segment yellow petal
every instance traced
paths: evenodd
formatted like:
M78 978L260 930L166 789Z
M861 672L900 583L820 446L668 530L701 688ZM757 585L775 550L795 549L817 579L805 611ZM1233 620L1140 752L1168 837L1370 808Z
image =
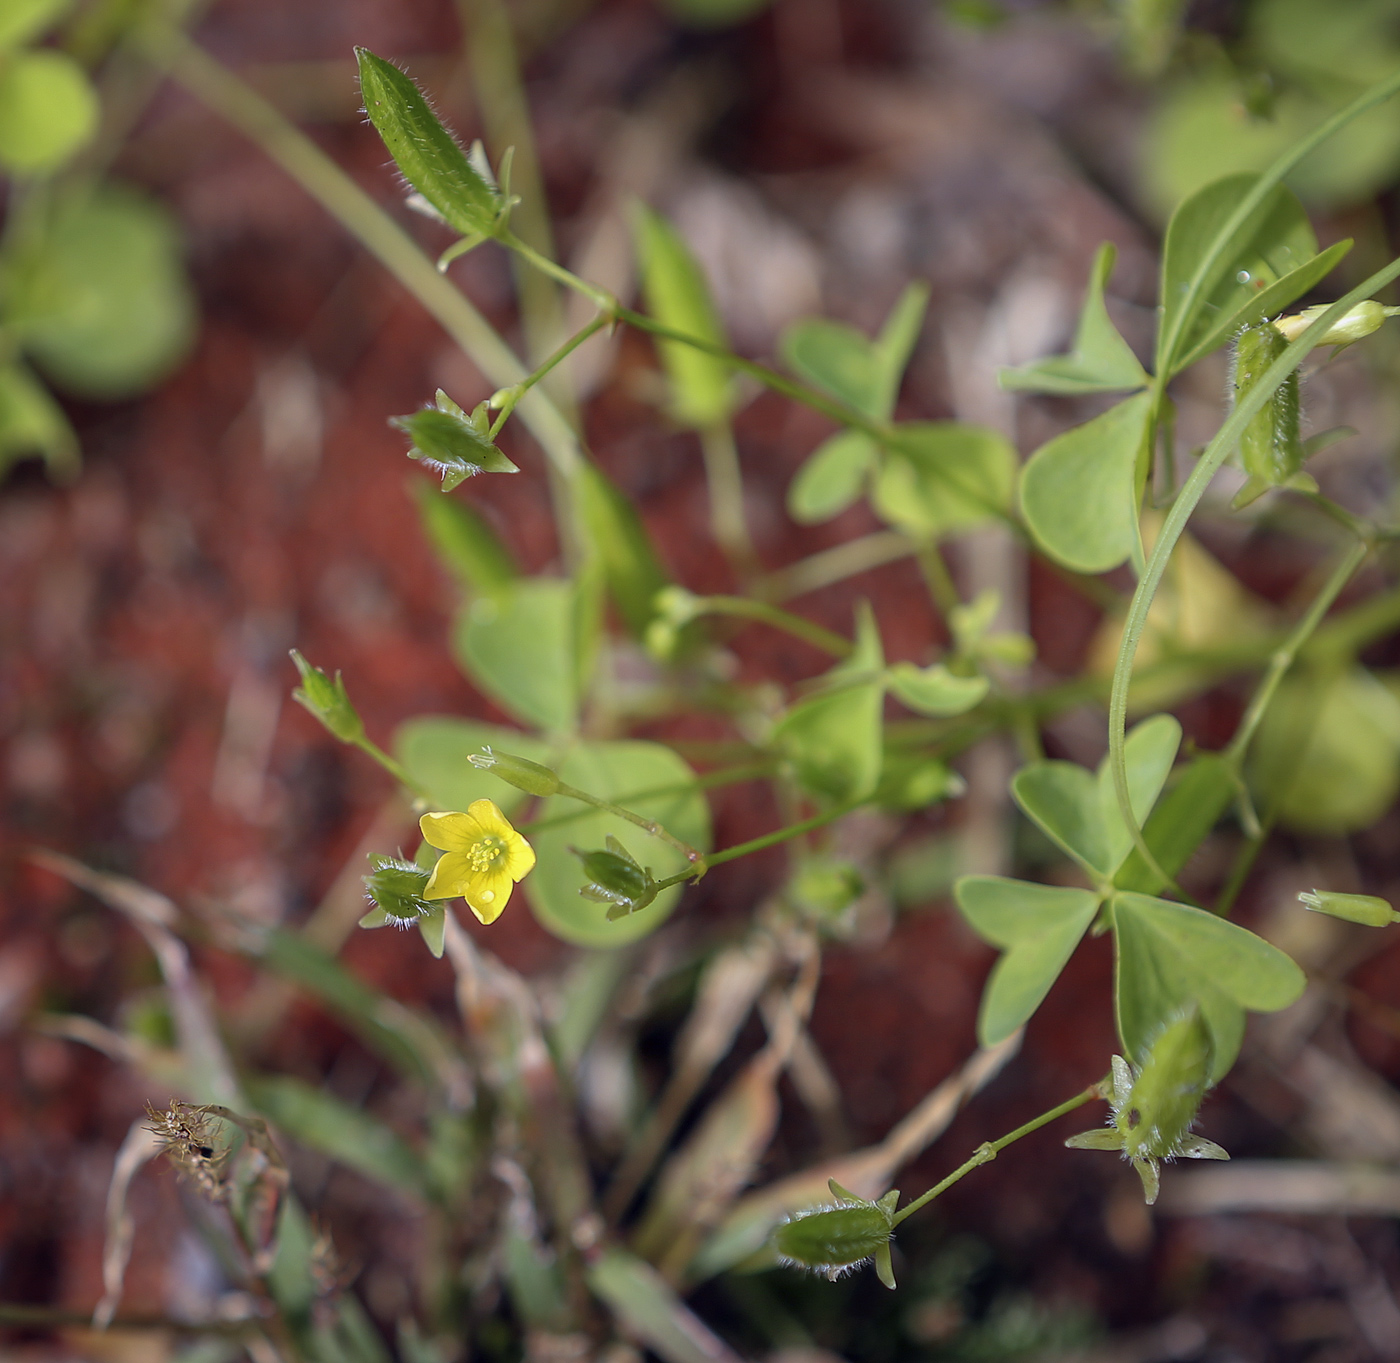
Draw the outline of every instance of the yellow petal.
M431 845L443 851L452 852L465 851L482 836L480 821L470 812L425 813L420 819L420 829L425 840ZM478 804L490 802L477 801L472 807L473 812Z
M450 899L464 894L468 886L477 876L466 853L458 851L451 851L444 854L438 861L423 892L424 899Z
M535 852L527 840L518 833L513 833L506 841L506 856L504 860L504 867L514 881L519 881L532 870L536 862Z
M464 896L473 913L484 925L488 925L500 916L509 901L513 887L513 882L508 872L500 868L484 874L478 872L464 891Z
M493 835L506 839L515 835L515 830L499 808L492 800L484 798L472 802L468 809L468 815L477 820L482 836Z

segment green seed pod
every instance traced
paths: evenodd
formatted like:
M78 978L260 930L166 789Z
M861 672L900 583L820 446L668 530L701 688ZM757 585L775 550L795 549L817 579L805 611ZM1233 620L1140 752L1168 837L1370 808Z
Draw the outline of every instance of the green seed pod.
M1296 371L1289 374L1241 434L1239 448L1244 469L1251 479L1249 501L1266 489L1283 484L1300 472L1306 455L1300 435L1299 385ZM1243 400L1287 347L1287 339L1267 320L1243 328L1235 339L1232 378L1234 402Z
M442 391L438 390L435 403L409 415L391 418L389 423L409 436L411 443L409 457L441 474L443 491L450 491L466 479L482 472L519 472L518 467L489 441L483 422L474 414L470 417Z
M869 1202L846 1191L832 1180L830 1184L839 1204L805 1210L774 1229L773 1242L780 1261L789 1266L812 1270L833 1281L874 1258L882 1281L892 1289L895 1284L889 1262L889 1248L892 1232L894 1198L888 1194L878 1202Z
M607 916L611 920L633 913L649 905L655 898L657 891L651 872L640 866L616 837L608 834L606 850L581 851L576 848L569 849L581 858L587 882L578 891L583 898L610 905Z
M365 110L405 178L446 222L465 237L492 235L503 210L504 198L470 161L467 155L440 122L415 84L400 70L362 47L355 49Z
M293 691L293 698L311 713L336 737L344 742L355 742L364 736L363 724L350 701L339 671L333 680L322 670L309 664L297 650L291 650L290 655L301 677L302 687Z
M366 888L366 896L378 912L365 915L369 923L362 921L362 926L376 926L389 921L401 927L407 927L432 911L432 906L422 896L429 879L429 872L414 863L387 856L375 855L370 857L372 874L362 878Z
M1314 890L1298 894L1298 899L1309 909L1341 919L1373 927L1383 927L1400 920L1400 916L1385 899L1373 896Z
M497 752L485 745L481 753L469 755L468 760L476 767L486 770L516 788L534 796L548 797L558 793L560 782L557 774L545 766L512 754Z

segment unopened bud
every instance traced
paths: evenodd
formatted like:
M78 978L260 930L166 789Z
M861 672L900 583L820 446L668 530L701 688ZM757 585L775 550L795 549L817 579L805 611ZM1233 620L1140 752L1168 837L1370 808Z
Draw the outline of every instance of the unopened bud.
M485 745L480 753L469 755L468 759L474 766L490 772L508 784L531 795L548 798L558 792L560 784L557 774L543 765L512 754L497 752Z
M776 1228L772 1238L780 1263L821 1273L833 1281L874 1258L881 1281L891 1288L895 1286L888 1250L893 1228L893 1209L899 1193L886 1194L878 1203L856 1197L831 1179L830 1185L838 1205L813 1208L799 1213Z
M674 584L660 590L653 601L657 615L676 626L686 625L702 611L702 599L686 589Z
M1320 345L1346 346L1375 333L1386 319L1387 311L1383 305L1373 299L1356 305L1332 324L1316 343ZM1288 341L1293 341L1332 305L1320 304L1304 310L1300 313L1278 319L1272 324Z
M362 922L361 926L377 926L385 922L392 922L401 927L406 927L429 914L433 907L422 897L431 873L414 863L387 856L375 855L370 857L371 875L362 877L368 899L376 908Z
M1385 899L1373 896L1314 890L1298 894L1298 899L1309 909L1341 919L1373 927L1383 927L1400 920L1400 916Z
M311 713L336 737L344 742L357 742L364 734L363 724L348 696L340 672L332 680L324 671L309 664L297 650L291 650L290 655L300 674L302 686L293 692L293 698Z

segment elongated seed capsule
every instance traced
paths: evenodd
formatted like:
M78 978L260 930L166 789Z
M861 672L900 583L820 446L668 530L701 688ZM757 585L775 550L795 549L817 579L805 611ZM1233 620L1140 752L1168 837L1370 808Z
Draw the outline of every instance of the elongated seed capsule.
M1240 438L1241 461L1246 472L1255 480L1259 491L1283 484L1300 471L1306 456L1300 436L1299 386L1296 371L1289 374L1247 426ZM1269 322L1265 321L1243 328L1235 339L1232 385L1235 404L1243 400L1287 347L1287 339Z
M1394 911L1388 901L1378 897L1337 892L1315 890L1298 894L1298 899L1309 909L1335 917L1369 926L1378 927L1386 926L1400 918Z

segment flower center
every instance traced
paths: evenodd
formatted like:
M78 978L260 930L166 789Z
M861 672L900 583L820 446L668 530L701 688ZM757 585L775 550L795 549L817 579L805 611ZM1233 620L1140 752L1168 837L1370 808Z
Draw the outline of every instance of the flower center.
M468 854L469 861L474 872L484 872L492 868L500 859L504 851L503 841L497 836L487 836L474 843Z

